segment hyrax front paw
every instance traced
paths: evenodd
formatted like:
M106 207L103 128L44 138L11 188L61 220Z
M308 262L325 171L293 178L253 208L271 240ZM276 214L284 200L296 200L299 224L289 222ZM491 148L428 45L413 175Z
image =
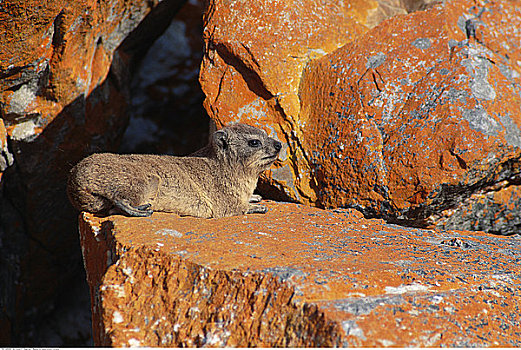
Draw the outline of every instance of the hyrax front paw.
M262 205L255 205L251 204L248 209L247 214L255 214L253 213L265 214L268 210L268 208L266 206Z
M114 203L115 207L125 214L130 216L141 217L147 217L152 215L153 211L151 208L150 210L151 204L145 204L138 206L133 206L126 200L115 200Z
M250 203L257 203L261 201L262 199L262 197L260 195L256 194L252 194L249 200Z
M136 207L135 208L141 211L147 211L151 208L151 204L147 203L148 204L144 204Z

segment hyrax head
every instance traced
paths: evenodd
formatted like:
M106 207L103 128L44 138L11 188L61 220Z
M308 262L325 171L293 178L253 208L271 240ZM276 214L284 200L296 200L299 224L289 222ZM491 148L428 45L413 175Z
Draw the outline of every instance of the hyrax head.
M240 165L247 170L251 171L257 175L268 168L277 159L282 146L280 142L268 136L265 131L245 124L233 124L215 132L213 136L213 143L218 157L228 163Z

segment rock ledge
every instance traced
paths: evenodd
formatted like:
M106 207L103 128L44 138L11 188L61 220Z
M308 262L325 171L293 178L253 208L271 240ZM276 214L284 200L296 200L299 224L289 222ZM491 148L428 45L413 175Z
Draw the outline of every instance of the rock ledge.
M266 215L253 215L207 220L157 213L149 218L130 218L119 216L100 218L84 213L80 217L81 242L91 293L95 345L100 346L350 346L449 347L521 346L521 274L519 270L521 252L519 236L500 237L478 232L449 231L441 232L388 225L381 220L366 220L355 210L326 211L294 204L267 202L270 210Z

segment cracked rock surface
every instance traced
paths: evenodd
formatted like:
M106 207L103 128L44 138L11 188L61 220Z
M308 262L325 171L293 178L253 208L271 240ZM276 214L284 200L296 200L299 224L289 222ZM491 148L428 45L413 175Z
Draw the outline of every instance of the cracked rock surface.
M347 207L360 209L367 217L380 217L392 222L413 226L480 230L507 235L519 232L521 199L518 195L520 182L521 132L520 39L521 13L516 3L508 1L490 3L462 0L443 2L409 3L401 10L389 2L380 2L373 7L354 2L349 8L333 8L317 11L310 2L272 12L263 9L272 5L269 0L259 1L250 12L213 0L207 9L205 34L206 48L200 79L206 95L206 107L211 117L221 124L239 120L262 126L288 144L287 153L261 181L261 188L275 197L325 207ZM318 23L312 32L302 30L302 26L311 25L307 21ZM372 23L383 13L389 13L389 19Z
M150 218L129 218L121 216L98 217L84 213L80 217L81 242L91 295L95 346L241 346L337 346L458 347L521 346L521 275L519 269L521 258L519 236L505 237L466 231L437 231L396 226L377 219L364 219L362 214L353 209L323 210L295 204L267 202L269 213L206 220L155 212Z

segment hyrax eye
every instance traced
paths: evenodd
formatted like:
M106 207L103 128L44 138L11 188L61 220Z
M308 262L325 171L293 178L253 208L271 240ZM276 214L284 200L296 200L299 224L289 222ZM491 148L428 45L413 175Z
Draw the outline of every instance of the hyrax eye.
M248 141L248 145L251 147L255 147L254 148L262 146L261 145L261 141L257 139L253 139Z

